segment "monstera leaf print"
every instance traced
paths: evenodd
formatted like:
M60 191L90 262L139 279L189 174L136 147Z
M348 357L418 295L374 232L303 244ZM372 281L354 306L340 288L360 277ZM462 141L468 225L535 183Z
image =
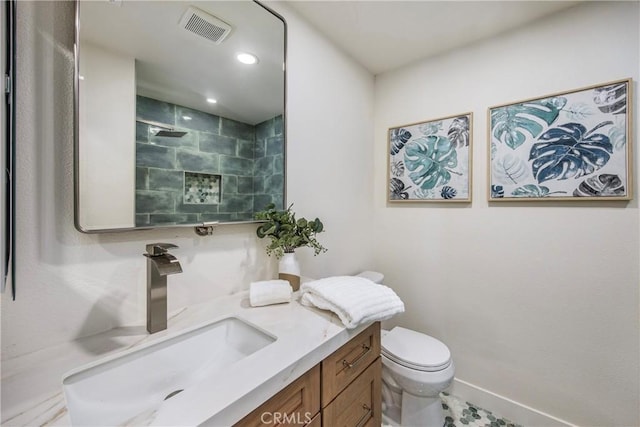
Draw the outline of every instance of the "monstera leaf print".
M408 175L414 183L423 189L431 189L444 184L448 183L451 178L452 169L457 166L457 154L455 149L447 137L432 135L417 139L407 144L405 148L405 155L404 159L406 168L412 172Z
M491 113L491 127L493 137L502 143L515 150L526 141L528 135L534 138L538 137L544 128L542 124L551 125L557 118L561 109L565 106L567 99L562 97L557 97L506 106L494 109Z
M467 116L462 116L454 119L449 127L448 131L447 136L452 143L457 147L464 147L469 145L469 120Z
M403 148L407 141L411 138L412 134L407 130L403 128L397 128L391 130L390 135L390 151L392 155L398 154L401 149Z
M626 132L627 134L626 125L626 117L618 115L619 116L615 116L614 125L609 129L609 133L608 135L612 144L616 150L620 150L625 146L626 142Z
M539 186L532 184L527 184L512 191L512 196L523 197L532 197L536 198L547 197L551 194L558 193L566 193L560 191L558 192L550 193L549 188L544 186Z
M518 184L521 179L529 174L528 166L525 160L512 154L508 154L494 161L493 166L493 170L494 176L502 183L511 182L514 184Z
M441 188L441 193L440 193L442 198L447 200L455 198L457 191L455 188L449 186L445 186Z
M391 173L393 176L400 177L404 174L405 169L404 164L401 159L400 160L396 162L392 162L391 167Z
M620 179L619 176L610 174L602 174L600 175L590 177L583 181L573 193L574 196L581 197L612 196L623 196L626 194L624 185Z
M390 200L404 200L409 198L408 192L406 191L412 187L406 187L403 181L397 178L391 178L390 183L389 192L390 190Z
M601 123L588 132L584 126L578 123L569 123L550 129L537 139L542 142L534 143L530 151L529 160L533 160L532 167L532 173L539 184L549 180L575 178L590 174L601 168L608 162L613 151L613 147L608 137L603 134L593 134L598 129L613 123L608 121Z
M627 87L626 83L620 83L618 84L596 88L594 89L593 98L594 102L598 107L599 110L604 113L621 114L626 114L627 92Z
M579 102L563 109L562 112L566 114L569 119L573 121L578 121L583 120L594 114L595 110L588 104L581 102Z
M503 186L499 185L491 185L491 198L503 198L504 196L504 190Z
M420 125L419 128L420 132L425 136L434 135L438 133L442 130L442 125L443 125L442 121L433 121Z
M414 190L414 195L416 199L431 199L435 198L435 190L431 189L426 190L424 189L418 188Z

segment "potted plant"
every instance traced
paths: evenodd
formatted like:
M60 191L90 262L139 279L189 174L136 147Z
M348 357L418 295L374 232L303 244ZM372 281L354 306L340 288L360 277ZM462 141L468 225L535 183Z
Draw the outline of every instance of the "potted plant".
M314 256L327 251L316 239L316 235L324 231L323 223L317 218L311 221L304 218L297 218L292 210L293 203L285 210L277 210L272 202L265 209L254 214L255 219L265 221L257 228L256 233L259 238L269 237L271 240L265 250L269 256L274 255L279 261L279 278L289 280L294 290L298 289L300 281L300 269L295 254L295 249L302 247L311 247L314 251Z

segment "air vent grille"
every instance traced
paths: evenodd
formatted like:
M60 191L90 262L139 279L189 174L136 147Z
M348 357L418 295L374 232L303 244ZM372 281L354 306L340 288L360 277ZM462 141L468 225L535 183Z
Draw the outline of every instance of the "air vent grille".
M223 21L197 8L190 6L183 16L180 22L180 26L184 29L192 33L207 39L219 45L231 32L231 26Z

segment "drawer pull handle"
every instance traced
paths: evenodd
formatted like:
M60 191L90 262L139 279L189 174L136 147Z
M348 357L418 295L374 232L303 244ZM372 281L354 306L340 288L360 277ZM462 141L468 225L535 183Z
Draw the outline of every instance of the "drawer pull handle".
M372 414L372 408L371 408L365 404L363 404L362 407L366 412L365 413L360 419L356 425L356 427L362 427L368 420Z
M342 363L344 367L348 368L352 368L358 364L371 350L371 347L364 344L362 346L363 351L353 362L349 362L345 359L343 359Z

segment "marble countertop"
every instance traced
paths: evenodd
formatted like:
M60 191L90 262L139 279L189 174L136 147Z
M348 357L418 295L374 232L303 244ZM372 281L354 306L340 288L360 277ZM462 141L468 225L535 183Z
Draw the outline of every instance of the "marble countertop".
M352 330L347 330L333 313L303 306L298 301L297 292L292 303L251 308L246 291L186 308L170 316L168 329L152 335L148 334L143 326L123 327L4 361L2 365L2 426L23 426L44 425L71 426L62 391L62 378L69 371L113 354L175 335L186 329L209 323L228 316L237 316L258 326L277 337L276 341L232 365L215 377L215 381L204 381L164 402L151 417L139 423L147 425L195 425L228 426L233 424L330 354L364 329L367 324Z

